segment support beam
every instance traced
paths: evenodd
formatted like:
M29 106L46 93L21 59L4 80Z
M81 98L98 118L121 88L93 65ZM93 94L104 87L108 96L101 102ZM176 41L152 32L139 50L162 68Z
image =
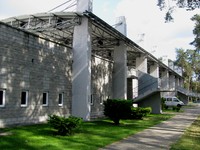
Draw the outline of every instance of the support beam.
M153 64L155 65L151 65L150 68L150 75L156 78L159 78L159 65L155 63Z
M147 73L147 58L145 54L140 55L142 56L136 58L136 69L144 73Z
M125 16L121 16L119 17L118 17L116 21L115 28L116 29L124 35L127 36L127 28Z
M175 90L175 75L171 74L169 76L169 86L170 90Z
M120 46L116 46L114 50L114 63L113 80L113 98L117 98L126 99L127 97L127 50L125 45L124 42L120 42Z
M77 12L83 12L87 11L92 12L93 8L92 5L93 7L93 0L77 0Z
M91 38L92 32L92 26L91 22L89 22L88 18L87 18L82 17L82 22L80 26L75 26L73 38L73 63L72 68L73 66L72 73L72 115L75 116L83 118L85 120L90 120L91 104L90 106L91 98L91 50L92 36ZM77 11L82 11L89 10L90 8L89 4L90 0L79 0L78 2Z

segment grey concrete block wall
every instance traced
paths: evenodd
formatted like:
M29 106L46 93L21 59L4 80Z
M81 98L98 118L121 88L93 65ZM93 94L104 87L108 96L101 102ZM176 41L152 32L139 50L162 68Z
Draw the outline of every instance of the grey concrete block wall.
M161 106L161 96L159 91L157 92L151 94L153 95L150 95L139 102L137 103L139 107L151 107L152 109L152 113L154 114L158 114L162 113Z
M0 128L6 125L15 124L35 123L45 121L49 114L70 115L71 111L71 103L72 95L71 91L72 87L71 75L72 65L72 50L62 45L41 38L35 35L9 26L3 23L0 23L0 89L6 91L5 102L5 107L0 107ZM28 95L29 95L27 107L21 107L21 91L28 91ZM49 99L48 106L42 106L42 100L43 92L49 92ZM63 106L58 106L58 99L59 93L63 93Z

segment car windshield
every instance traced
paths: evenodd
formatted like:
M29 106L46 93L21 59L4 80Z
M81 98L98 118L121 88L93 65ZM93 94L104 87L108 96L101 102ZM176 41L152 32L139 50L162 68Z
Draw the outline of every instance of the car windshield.
M176 102L178 102L180 101L176 98L174 98L175 103Z

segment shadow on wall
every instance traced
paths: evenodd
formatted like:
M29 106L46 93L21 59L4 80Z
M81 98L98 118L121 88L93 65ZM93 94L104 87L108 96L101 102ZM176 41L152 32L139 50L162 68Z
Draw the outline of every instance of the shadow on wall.
M93 56L92 59L92 74L92 95L93 103L91 107L91 117L102 116L104 107L103 106L103 101L107 99L111 96L112 86L112 78L113 64L111 61L103 59L102 58Z
M72 86L71 82L72 58L72 50L62 45L40 38L37 36L27 32L14 28L2 23L0 26L0 32L3 34L0 34L0 89L5 91L5 106L0 108L0 126L4 125L15 124L36 123L45 120L49 114L53 114L68 115L71 113L71 96L72 98L71 90ZM48 102L47 106L43 106L43 95L44 91L48 93ZM59 93L63 93L63 102L62 106L58 106ZM27 97L23 100L24 106L21 105L22 92L27 92Z

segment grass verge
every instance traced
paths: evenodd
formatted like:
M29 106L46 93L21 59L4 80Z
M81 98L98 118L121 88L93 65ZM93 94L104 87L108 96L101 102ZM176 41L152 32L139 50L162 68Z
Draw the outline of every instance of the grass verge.
M171 149L169 150L200 150L200 115L197 120L194 121L190 127L186 130L182 136L177 142L172 145L171 144Z
M19 127L11 128L0 129L0 149L13 150L13 149L18 150L36 150L40 149L57 150L95 150L122 139L130 135L134 134L152 126L170 118L174 115L171 114L161 114L157 115L150 115L142 120L122 120L119 126L115 126L111 121L107 120L103 120L88 122L84 122L75 134L71 136L60 136L56 135L53 129L46 124L35 125Z

